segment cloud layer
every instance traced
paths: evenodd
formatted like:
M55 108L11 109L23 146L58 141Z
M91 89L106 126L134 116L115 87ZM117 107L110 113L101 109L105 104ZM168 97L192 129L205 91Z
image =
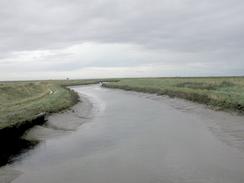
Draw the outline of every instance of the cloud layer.
M0 80L17 79L40 79L69 77L74 78L102 77L153 76L218 75L244 75L244 19L244 2L240 0L207 0L203 1L197 0L155 0L151 1L145 0L69 0L29 0L23 1L13 0L0 2L0 76Z

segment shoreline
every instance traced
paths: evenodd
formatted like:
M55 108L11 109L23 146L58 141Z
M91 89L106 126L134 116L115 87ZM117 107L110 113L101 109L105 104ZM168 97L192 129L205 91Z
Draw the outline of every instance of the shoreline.
M230 106L226 105L225 101L218 101L206 95L202 95L197 93L187 93L179 91L169 90L171 89L162 90L157 88L151 87L141 87L125 85L114 83L103 83L101 87L113 89L118 89L126 91L132 91L142 93L155 94L161 96L167 96L171 98L177 98L182 99L196 103L205 105L211 109L216 111L233 112L238 114L239 115L244 115L244 110L243 106Z
M45 86L45 91L43 92L43 96L28 100L23 103L16 103L5 106L6 105L0 106L3 110L0 115L3 115L3 118L0 118L0 138L5 137L12 138L10 134L13 134L13 138L17 138L27 130L35 125L40 123L40 121L45 124L45 116L61 112L71 108L80 101L80 97L78 93L71 89L70 87L75 86L81 86L93 84L97 84L103 81L111 81L109 80L93 79L95 80L68 80L46 81L38 81L38 83L32 82L28 83L28 82L23 85L27 87L35 85L41 86ZM17 109L8 109L11 105L16 105L13 107L19 106L23 108ZM7 85L6 88L9 87L8 84L10 82L6 82ZM14 83L10 83L14 85L13 86L17 84ZM18 88L18 85L15 87ZM8 95L11 97L11 94ZM1 86L4 87L4 85Z
M60 106L59 105L60 108L55 110L58 110L54 112L48 110L40 113L34 116L27 117L27 119L22 121L17 121L13 124L8 125L4 126L6 127L0 128L0 142L1 144L2 140L7 140L4 138L12 139L16 139L21 137L25 132L26 131L36 125L41 125L45 123L46 121L47 116L54 113L58 113L67 110L79 102L79 95L74 91L66 87L61 87L68 91L70 95L70 105L66 107Z
M0 145L2 150L0 154L0 167L12 162L16 156L38 144L41 141L35 139L31 140L22 138L23 135L29 130L30 130L36 126L41 125L39 126L44 125L47 121L48 116L52 115L50 114L56 114L53 112L41 112L33 117L33 116L29 119L6 126L0 129ZM56 112L58 113L63 111L68 110L80 101L79 99L79 95L75 92L67 87L62 87L66 90L68 90L71 97L71 105L65 108L59 108L61 109Z
M42 113L36 116L36 118L32 120L23 122L18 125L4 128L0 130L0 145L3 150L0 153L0 167L4 166L15 161L18 156L33 148L40 143L45 140L52 138L58 137L72 132L76 130L83 124L88 121L93 114L93 105L87 97L73 90L71 85L71 87L66 88L75 93L79 100L72 106L66 109L60 111L56 113ZM66 122L69 121L69 123Z

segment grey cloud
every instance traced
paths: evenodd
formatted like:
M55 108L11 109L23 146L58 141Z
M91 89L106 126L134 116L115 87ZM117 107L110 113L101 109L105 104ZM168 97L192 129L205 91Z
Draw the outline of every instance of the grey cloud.
M240 0L207 0L203 1L197 0L155 0L151 1L147 0L72 0L54 0L50 1L46 0L27 0L23 1L15 0L10 1L0 1L0 58L4 58L15 51L46 50L59 49L86 42L135 44L140 45L148 49L158 50L158 54L163 50L167 50L173 54L179 55L179 60L171 60L171 62L180 63L197 61L210 64L214 62L221 64L233 63L237 68L244 67L242 61L244 57L244 38L243 34L244 30L244 1ZM95 62L93 66L134 65L139 64L139 60L132 63L132 61L125 64L114 64L112 59L107 61ZM82 67L82 64L74 60L78 67ZM164 61L164 56L156 59ZM67 63L62 67L65 69Z
M2 42L1 47L1 51L6 51L32 49L43 49L69 45L76 42L92 41L111 42L132 42L159 48L160 47L169 49L186 50L192 51L203 49L216 49L224 47L244 46L244 42L242 38L244 26L243 16L244 2L240 0L220 0L214 1L177 0L173 1L165 0L156 0L152 1L140 0L132 1L126 0L120 1L106 0L102 1L72 0L63 0L43 1L33 0L21 1L15 0L10 2L2 1L0 5L1 9L0 18L1 23L0 34Z

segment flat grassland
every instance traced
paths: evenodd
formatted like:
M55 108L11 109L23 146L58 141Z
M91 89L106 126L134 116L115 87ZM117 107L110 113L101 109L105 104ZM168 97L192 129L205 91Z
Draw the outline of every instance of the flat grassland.
M140 92L153 93L161 95L167 95L171 97L177 97L208 105L216 109L227 110L232 110L244 113L244 77L210 77L188 78L184 78L178 77L176 78L149 78L127 79L122 79L118 82L104 83L103 86L105 87L136 91Z
M16 126L20 125L25 121L30 121L34 119L37 115L43 112L50 113L57 112L72 106L78 101L78 95L73 91L65 87L66 86L76 85L93 84L100 82L100 80L50 80L48 81L33 81L11 82L0 82L0 129L7 127Z

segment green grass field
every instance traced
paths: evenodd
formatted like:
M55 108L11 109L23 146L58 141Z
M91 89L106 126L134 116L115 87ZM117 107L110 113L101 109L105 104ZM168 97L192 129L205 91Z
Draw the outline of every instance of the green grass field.
M101 80L50 80L48 81L33 81L11 82L0 82L0 129L7 127L19 125L25 121L29 121L35 118L35 116L43 112L48 113L58 112L59 111L67 108L73 105L78 101L78 97L76 93L72 91L65 87L66 86L76 85L93 84L97 83Z
M244 77L209 77L203 78L150 78L128 79L122 79L118 82L106 83L103 84L104 87L124 89L125 90L130 90L149 93L155 93L161 95L167 95L171 97L177 97L189 100L208 105L217 109L228 109L237 111L243 113L244 111Z

